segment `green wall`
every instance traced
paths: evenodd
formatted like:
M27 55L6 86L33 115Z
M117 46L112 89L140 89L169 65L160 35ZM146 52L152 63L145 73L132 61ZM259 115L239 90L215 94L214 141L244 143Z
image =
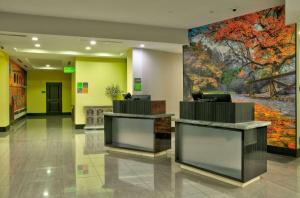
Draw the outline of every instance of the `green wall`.
M9 56L4 52L0 50L0 127L5 127L9 126Z
M105 90L107 86L114 84L118 84L125 93L127 89L127 70L126 59L99 58L76 58L76 66L75 81L77 86L77 82L88 82L89 89L87 94L80 94L76 92L75 97L75 124L85 124L85 117L84 106L111 106L112 102L109 98L105 96Z
M127 92L133 93L133 56L132 58L133 54L133 50L132 48L127 51Z
M40 71L28 71L27 76L27 113L46 113L46 83L49 82L61 82L62 84L62 111L66 113L71 112L72 107L71 100L71 74L64 74L63 71L44 71L38 70Z

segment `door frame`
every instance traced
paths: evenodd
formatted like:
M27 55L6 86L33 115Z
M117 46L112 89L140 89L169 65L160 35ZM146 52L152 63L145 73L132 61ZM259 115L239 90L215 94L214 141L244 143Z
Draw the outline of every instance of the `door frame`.
M46 82L46 114L51 115L63 114L62 113L62 82ZM59 85L59 97L60 99L59 112L49 112L48 97L49 91L49 87L54 84L55 84Z

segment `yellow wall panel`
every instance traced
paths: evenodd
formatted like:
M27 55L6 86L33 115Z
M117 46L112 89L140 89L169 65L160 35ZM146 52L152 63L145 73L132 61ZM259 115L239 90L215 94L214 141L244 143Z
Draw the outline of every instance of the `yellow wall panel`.
M105 96L105 90L107 86L114 84L118 84L124 93L127 91L127 74L126 59L97 58L76 58L76 71L75 75L76 87L78 82L88 82L89 89L87 94L77 93L76 91L75 100L75 124L85 124L85 117L84 106L111 106L112 102L109 98Z
M46 113L46 83L49 82L61 82L62 84L62 112L71 112L72 107L71 98L71 74L66 74L62 72L64 71L28 71L27 76L27 113Z
M0 50L0 127L5 127L9 126L9 56L4 52Z

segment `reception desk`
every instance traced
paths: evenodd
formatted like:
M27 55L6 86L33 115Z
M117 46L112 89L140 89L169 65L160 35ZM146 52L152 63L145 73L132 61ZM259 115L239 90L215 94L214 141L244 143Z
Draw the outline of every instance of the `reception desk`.
M181 163L183 168L203 174L228 183L242 187L258 179L260 175L267 171L267 164L266 153L267 145L266 141L267 133L267 126L271 124L271 122L254 121L239 123L229 123L213 122L196 120L178 119L176 122L176 139L175 154L176 162Z
M104 113L105 131L105 146L112 148L126 149L130 152L138 151L141 152L145 152L151 156L157 154L158 154L171 148L171 118L172 114L163 114L147 115L135 114L113 113Z

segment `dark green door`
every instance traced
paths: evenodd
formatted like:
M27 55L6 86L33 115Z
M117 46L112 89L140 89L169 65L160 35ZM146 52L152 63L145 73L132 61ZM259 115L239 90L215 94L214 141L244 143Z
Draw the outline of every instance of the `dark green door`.
M47 107L47 114L61 114L62 112L62 83L46 83L46 95L47 101L46 99Z

